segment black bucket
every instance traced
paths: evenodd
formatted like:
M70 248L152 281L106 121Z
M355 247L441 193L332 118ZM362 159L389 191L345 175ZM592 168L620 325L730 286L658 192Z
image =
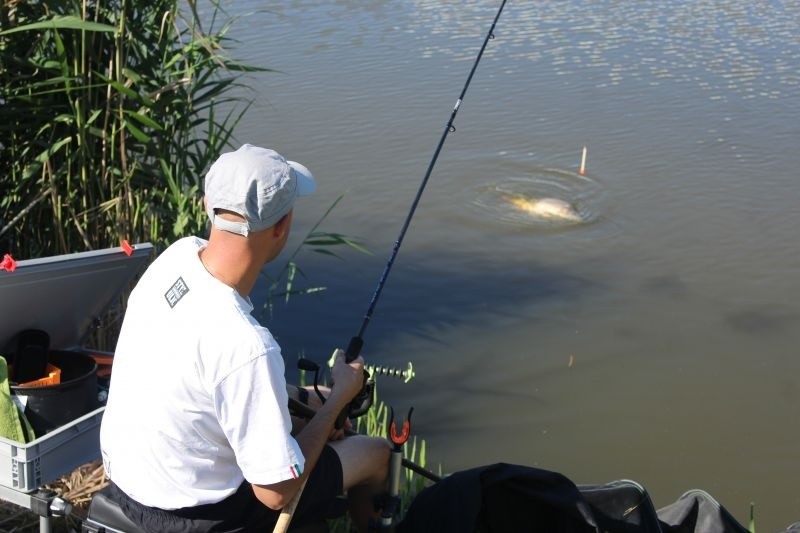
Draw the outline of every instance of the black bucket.
M98 365L92 357L78 352L50 351L47 361L61 370L60 384L41 386L27 386L11 385L11 394L27 397L24 414L33 428L35 435L39 437L88 413L99 407L96 371Z

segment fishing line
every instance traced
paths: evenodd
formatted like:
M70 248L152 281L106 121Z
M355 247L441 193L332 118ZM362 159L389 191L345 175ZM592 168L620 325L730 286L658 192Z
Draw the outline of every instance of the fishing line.
M351 338L345 354L346 361L350 362L358 357L363 346L363 337L374 313L375 307L384 287L421 198L446 139L450 132L455 132L454 121L469 86L489 40L494 39L494 29L505 5L507 0L503 0L497 12L470 71L469 75L457 100L429 164L426 172L403 224L397 239L377 285L357 335ZM351 404L350 416L358 416L366 411L372 403L372 392L365 387Z

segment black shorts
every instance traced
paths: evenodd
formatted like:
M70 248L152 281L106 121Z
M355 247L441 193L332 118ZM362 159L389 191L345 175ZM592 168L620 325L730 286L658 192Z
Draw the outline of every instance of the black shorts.
M250 483L245 481L234 494L219 502L174 510L167 510L143 505L128 496L112 482L107 492L109 498L118 503L126 516L148 533L219 532L263 532L272 530L280 513L267 507L256 498ZM310 475L292 519L292 527L315 522L343 514L346 509L346 503L340 496L343 492L343 474L339 457L331 447L325 446L318 461Z

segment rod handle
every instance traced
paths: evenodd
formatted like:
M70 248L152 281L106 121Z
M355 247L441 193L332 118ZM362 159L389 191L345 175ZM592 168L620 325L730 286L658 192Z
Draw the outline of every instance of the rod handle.
M345 420L349 417L355 417L360 416L368 410L372 403L374 386L368 390L367 385L369 382L369 374L365 368L364 373L364 383L360 392L354 398L340 413L336 420L335 425L335 429L341 429L344 425ZM351 338L345 353L345 361L349 363L356 359L360 354L363 344L363 338L358 335Z
M356 359L360 354L364 343L363 339L359 336L355 336L351 338L345 353L345 361L349 363Z

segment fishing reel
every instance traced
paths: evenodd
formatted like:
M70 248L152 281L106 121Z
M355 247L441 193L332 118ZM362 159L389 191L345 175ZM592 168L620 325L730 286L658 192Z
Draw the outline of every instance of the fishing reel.
M351 401L338 417L336 423L336 428L340 429L344 424L345 418L356 418L361 416L369 410L374 401L375 385L374 375L383 375L403 379L406 384L415 376L412 363L409 362L407 368L403 369L379 366L373 366L365 365L364 369L363 384L361 390ZM298 362L298 369L313 373L313 387L322 404L326 403L326 398L319 389L319 365L308 359L300 358ZM349 363L357 358L362 344L361 339L352 338L344 359ZM329 368L333 366L336 355L335 350L328 361Z
M343 427L346 418L356 418L366 413L372 405L374 400L375 382L368 371L364 368L363 375L364 381L361 390L351 401L338 417L336 421L336 429ZM313 388L321 403L325 403L327 399L319 388L319 374L320 368L318 364L308 359L300 358L297 363L299 369L308 372L313 372ZM329 364L332 366L333 356Z
M375 382L370 376L367 370L364 370L364 383L361 390L353 399L346 410L347 411L346 418L356 418L362 416L369 410L372 405L374 400ZM342 425L344 421L342 418Z

